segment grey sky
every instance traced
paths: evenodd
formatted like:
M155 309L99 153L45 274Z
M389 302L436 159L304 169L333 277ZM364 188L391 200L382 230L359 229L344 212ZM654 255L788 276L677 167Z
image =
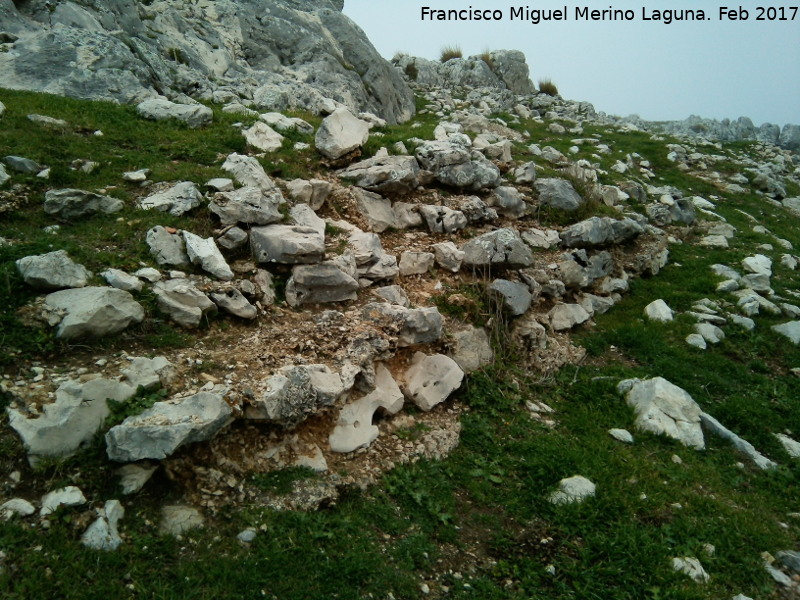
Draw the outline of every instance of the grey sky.
M525 53L533 81L549 76L566 98L591 101L597 109L623 116L635 113L648 120L682 119L692 114L718 119L748 116L756 123L800 123L800 10L793 21L756 21L756 6L798 6L797 2L734 0L682 0L597 2L590 0L547 0L540 2L514 3L510 1L454 0L345 0L344 12L362 27L379 52L388 59L397 51L436 60L443 45L460 45L465 55L478 54L487 49L518 49ZM421 5L437 9L500 9L504 18L499 22L423 22L420 18ZM538 9L567 8L568 21L533 24L527 21L509 21L509 6L527 6ZM643 22L642 9L652 16L652 9L703 9L710 20L695 22ZM635 21L575 22L575 6L587 6L591 9L633 9ZM749 11L748 21L720 21L719 7L737 8L741 5Z

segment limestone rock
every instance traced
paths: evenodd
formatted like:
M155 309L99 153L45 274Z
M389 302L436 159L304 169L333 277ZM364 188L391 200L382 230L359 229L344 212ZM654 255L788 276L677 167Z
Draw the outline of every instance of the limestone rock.
M162 518L160 526L160 533L173 536L181 535L195 529L203 527L204 523L204 518L198 509L189 506L173 505L162 507Z
M677 557L672 559L672 566L675 571L686 575L697 583L706 583L709 581L710 577L696 558L690 557Z
M266 173L261 165L256 158L235 153L231 153L226 159L221 168L231 174L237 182L246 187L254 187L259 189L265 194L269 194L279 192L278 188L272 180Z
M287 428L293 428L310 416L323 408L334 404L346 391L340 375L324 365L312 365L288 366L281 369L267 381L267 390L261 398L253 402L247 414L250 418L267 419Z
M123 402L133 397L136 392L136 387L116 381L105 379L97 379L84 383L72 380L62 384L57 388L55 401L42 407L42 414L36 418L29 418L18 409L8 408L9 425L18 433L30 456L35 457L59 457L71 455L84 444L92 440L95 434L103 425L110 412L106 400L111 399L117 402Z
M700 420L701 409L688 393L661 377L646 380L627 380L620 383L617 389L626 394L627 404L632 407L636 414L635 425L639 430L667 436L677 440L686 446L702 450L705 446Z
M467 223L467 217L460 211L454 210L444 206L422 205L419 208L419 213L425 221L430 231L434 233L453 233L466 227Z
M259 150L266 152L273 152L279 150L282 146L285 138L274 130L267 124L259 120L249 128L242 131L243 134L249 145Z
M477 328L467 324L465 328L450 333L450 356L465 373L470 373L492 363L494 355L487 332L484 328Z
M120 479L119 483L123 495L128 495L136 493L142 489L158 468L158 466L151 466L147 463L141 464L137 463L121 466L116 472Z
M397 223L396 216L392 209L392 202L375 193L361 190L356 190L354 193L358 209L366 221L369 229L376 233L380 233L390 228L397 228Z
M181 121L187 124L190 128L195 128L210 124L213 120L213 113L211 109L201 104L193 104L189 105L172 103L165 98L152 98L139 103L136 108L138 114L146 119L155 120L161 120L173 118Z
M117 333L134 323L140 323L144 318L144 309L133 297L130 293L110 287L86 287L75 289L63 290L49 294L45 298L45 308L63 316L58 324L56 336L63 339L72 339L84 337L100 337Z
M462 144L451 141L426 141L417 148L415 156L420 165L425 169L432 172L437 180L444 185L475 191L487 188L494 188L500 184L501 178L499 169L479 152L473 152Z
M329 444L332 452L346 453L371 444L379 436L379 428L373 424L373 415L378 408L382 408L390 414L396 414L403 406L403 394L388 369L382 364L378 364L375 369L375 389L368 394L346 405L341 409L335 427L329 437Z
M162 226L156 226L147 231L146 237L146 242L154 259L158 265L182 268L187 268L191 265L186 249L183 237L176 232L172 233Z
M397 285L392 285L373 289L373 293L389 303L405 307L409 307L410 303L408 297L403 289Z
M579 475L560 480L559 485L559 489L552 493L549 497L550 502L557 505L562 504L569 504L582 502L596 494L596 485L588 479Z
M218 307L228 313L241 318L251 320L256 318L258 313L256 307L249 302L240 291L232 287L221 292L211 293L210 298Z
M44 495L41 500L40 516L45 517L53 513L62 506L79 506L86 503L86 499L80 489L75 486L68 486L50 492Z
M84 533L81 539L81 543L88 548L95 550L111 551L115 550L122 544L122 540L118 532L118 522L124 515L124 509L118 500L108 500L104 507L99 513L97 520L92 523Z
M232 251L245 246L249 240L249 235L244 229L235 226L230 228L216 240L219 246L227 250Z
M405 373L402 386L403 392L406 397L424 411L429 411L435 406L445 401L461 384L465 374L454 360L444 355L438 354L429 356L417 351L413 356L410 368Z
M123 209L124 203L120 200L112 197L77 189L62 189L60 190L50 190L45 193L44 212L49 215L53 215L66 220L72 220L93 215L99 213L109 214L118 212Z
M233 279L233 272L222 255L212 236L205 239L187 231L182 232L184 240L187 254L192 264L199 266L205 271L221 280L226 281Z
M174 279L164 282L157 282L154 286L153 291L156 295L159 309L180 325L189 328L194 328L198 326L205 315L211 312L216 312L217 307L206 295L199 290L187 279Z
M315 135L315 145L318 151L327 158L334 160L338 159L360 147L366 142L369 136L369 125L356 117L346 108L338 108L323 120Z
M549 249L560 242L559 232L551 229L543 230L532 228L521 232L521 237L530 247L537 248Z
M664 323L673 321L673 312L663 299L656 299L645 307L645 314L650 320Z
M402 347L413 345L438 341L442 337L443 318L436 307L413 309L382 303L370 303L363 307L364 317L382 327L389 328L397 332L398 345Z
M565 304L561 303L553 307L548 314L551 325L554 331L562 331L570 329L589 320L590 316L588 312L579 304Z
M483 234L465 243L461 248L464 253L464 265L471 267L493 267L524 268L530 266L533 262L533 256L531 250L522 240L516 230L505 228Z
M433 267L435 258L433 253L427 252L419 252L405 251L401 255L399 266L401 276L420 275L427 274L429 270Z
M434 255L436 264L441 268L455 273L459 271L465 256L465 253L459 249L453 242L442 242L433 245Z
M202 195L193 182L185 181L177 184L165 191L154 194L143 199L139 203L139 207L144 210L158 210L164 212L168 212L175 216L180 216L201 205Z
M334 261L326 261L315 265L300 265L293 267L292 276L286 286L286 300L289 305L296 307L304 304L338 302L356 299L359 286L355 278L356 272L354 260L349 273Z
M233 191L216 193L213 200L209 205L209 210L220 218L222 225L233 225L240 223L252 225L266 225L284 220L279 208L284 201L281 191L276 188L266 192L255 186L245 186Z
M410 156L385 156L371 158L351 165L338 173L339 178L353 180L356 186L382 194L405 194L415 190L420 183L419 178L419 166L415 158Z
M533 186L538 190L540 200L543 205L566 211L572 211L576 210L583 204L584 200L575 190L570 182L563 179L551 178L537 179Z
M209 440L221 429L226 426L233 420L231 406L224 400L224 392L200 392L190 397L163 402L157 402L152 407L137 415L126 418L121 424L110 429L105 436L108 457L112 460L119 462L131 462L143 459L162 459L168 457L180 447L188 444Z
M33 514L37 511L32 504L26 500L21 498L13 498L0 505L0 517L5 520L9 520L15 516L27 517Z
M597 247L615 244L620 244L633 238L642 233L643 229L636 221L628 218L618 220L607 217L592 217L570 226L561 233L561 238L563 245L569 248L580 248Z
M695 332L700 335L709 343L716 344L722 341L725 337L724 332L718 327L710 323L698 323L694 325Z
M512 316L519 316L527 312L531 305L533 297L527 285L503 279L495 279L488 288L499 300L505 310Z
M138 292L143 289L143 284L140 279L132 275L130 275L121 270L111 268L99 274L101 275L111 287L125 291L132 292L130 291Z
M251 229L251 245L254 258L260 263L305 264L321 262L325 252L324 237L317 229L307 227L284 225L269 225L262 227L255 227Z
M786 435L778 432L775 436L784 448L791 458L800 458L800 442L797 441ZM800 571L800 568L795 570Z
M734 447L753 461L756 466L763 470L775 468L777 464L764 456L754 448L751 444L728 429L712 416L702 411L700 416L703 427L722 438L731 442Z
M525 202L522 196L516 188L509 186L500 186L495 188L489 198L490 205L494 207L499 214L509 218L516 219L525 215L528 209L528 206Z
M625 443L632 444L634 441L633 437L629 431L625 429L614 428L609 430L608 433L615 439L621 442Z
M772 326L771 329L789 339L794 345L800 344L800 321L790 321L788 322Z
M17 268L25 283L39 290L55 290L63 288L78 288L85 287L91 274L86 268L72 261L65 250L58 250L46 254L24 257L16 261Z

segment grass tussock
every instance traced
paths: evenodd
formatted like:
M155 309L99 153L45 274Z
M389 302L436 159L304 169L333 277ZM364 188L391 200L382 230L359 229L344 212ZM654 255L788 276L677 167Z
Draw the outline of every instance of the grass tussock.
M552 96L558 95L558 90L556 85L548 78L539 80L538 85L539 92Z
M495 71L495 64L492 58L490 50L488 48L483 50L479 56L480 59L488 66L490 70Z
M453 59L462 58L463 54L461 48L455 45L449 45L442 48L440 56L440 62L445 63Z

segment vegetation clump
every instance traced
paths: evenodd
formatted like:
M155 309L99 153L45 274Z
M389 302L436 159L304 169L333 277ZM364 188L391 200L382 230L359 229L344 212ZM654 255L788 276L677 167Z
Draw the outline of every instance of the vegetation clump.
M453 59L462 58L463 54L461 48L458 46L453 45L449 45L442 48L440 56L440 62L445 63Z
M556 85L548 78L539 80L538 85L539 92L551 96L558 96L558 90Z

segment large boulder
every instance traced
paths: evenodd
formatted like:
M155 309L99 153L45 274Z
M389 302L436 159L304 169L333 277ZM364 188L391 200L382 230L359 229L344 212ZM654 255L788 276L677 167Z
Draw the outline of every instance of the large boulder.
M233 421L232 408L225 400L223 391L201 392L183 399L155 403L152 407L137 415L127 418L120 424L110 429L105 437L108 457L116 462L131 462L144 459L162 459L169 456L182 446L211 439L218 431Z
M53 320L59 325L55 336L64 339L72 339L86 337L100 337L120 332L132 324L141 322L144 318L144 309L128 292L110 287L86 287L53 292L45 297L45 310L57 317Z
M393 124L408 119L414 112L414 96L398 71L380 56L361 29L342 13L341 0L225 0L197 3L174 0L95 2L56 2L46 8L41 1L0 3L2 30L12 32L20 39L0 57L0 87L48 92L82 98L137 102L162 94L176 101L183 92L202 99L221 101L253 97L258 105L280 111L293 106L317 113L331 98L356 111L372 111ZM183 110L194 109L206 114L206 107L185 104Z

